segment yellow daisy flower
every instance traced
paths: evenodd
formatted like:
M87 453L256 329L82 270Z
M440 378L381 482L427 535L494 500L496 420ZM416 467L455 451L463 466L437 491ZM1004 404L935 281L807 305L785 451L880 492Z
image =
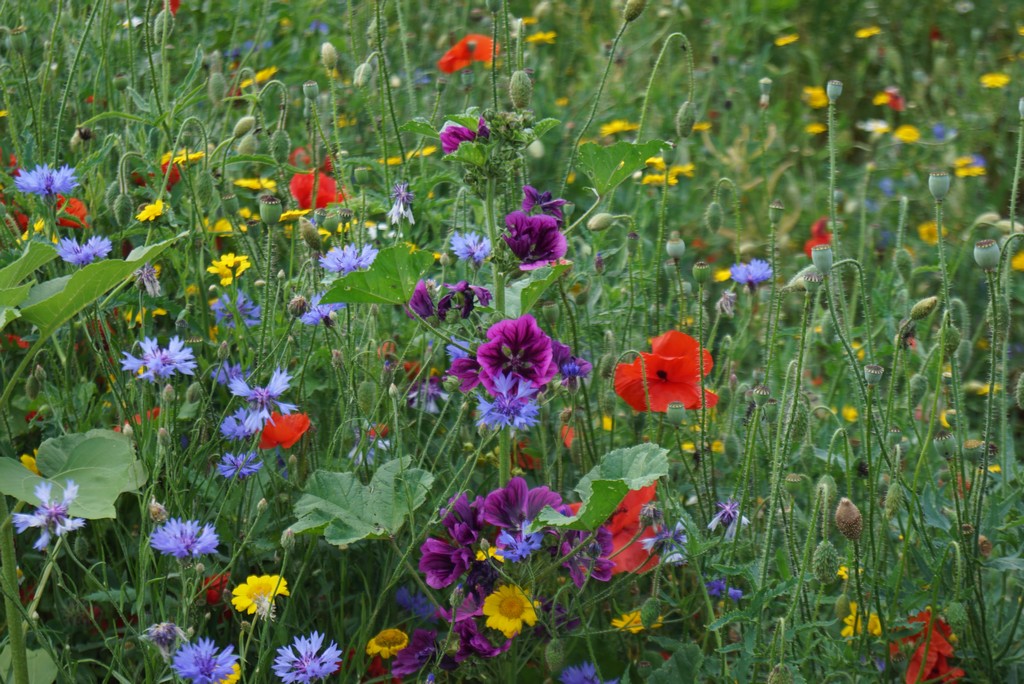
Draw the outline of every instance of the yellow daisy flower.
M713 274L713 278L714 282L725 282L731 278L731 269L729 268L716 269Z
M522 631L524 624L531 627L536 624L537 618L535 607L537 603L531 600L527 591L515 585L502 585L485 599L482 611L487 618L486 626L500 631L508 638L512 638Z
M843 619L845 626L840 634L844 637L851 637L862 632L864 627L860 624L860 619L857 602L851 601L849 604L850 614ZM868 632L872 635L878 637L882 633L879 619L877 613L870 613L868 621Z
M611 625L617 629L635 634L644 630L639 610L625 613L618 618L612 620ZM652 629L661 627L663 623L660 616L657 621L652 625Z
M859 413L857 409L850 405L845 405L842 410L842 417L848 422L853 422L857 421L859 417Z
M915 126L905 124L896 128L893 134L895 138L904 143L915 143L920 139L921 135L919 131Z
M35 457L37 454L39 449L35 449L32 455L24 454L20 456L20 461L23 466L38 476L42 476L38 468Z
M609 136L624 132L636 131L640 125L623 119L617 119L600 126L599 133L602 136Z
M188 150L179 150L173 157L173 164L181 164L196 161L205 157L205 152L201 151L188 152ZM167 152L162 155L161 164L165 164L172 160L172 152Z
M613 418L608 415L602 415L602 429L605 431L611 431L613 428Z
M825 89L819 86L805 86L803 89L803 99L812 109L820 109L828 106L828 98Z
M526 37L525 42L533 44L555 44L557 35L555 31L542 32L538 32Z
M855 32L855 37L858 39L866 39L881 34L881 28L877 26L872 26L859 29Z
M827 131L827 126L823 124L818 122L808 124L805 128L805 132L810 135L817 135L823 133Z
M792 34L788 34L777 37L774 41L774 45L781 47L797 42L799 39L799 34L794 33Z
M849 570L847 566L841 565L837 572L837 576L841 579L845 581L849 579Z
M646 166L655 170L659 171L663 171L666 169L666 165L662 157L649 157L645 162Z
M997 72L987 73L980 76L979 81L984 88L991 89L1000 89L1005 87L1011 82L1011 78L1008 74Z
M938 244L938 235L937 224L933 221L926 221L918 225L917 230L918 235L921 240L926 243L933 246ZM943 231L943 237L948 236L948 231L944 226Z
M237 611L265 617L273 618L274 607L273 600L278 595L290 596L287 586L287 581L278 575L265 575L261 576L249 575L245 583L236 586L232 591L231 603Z
M233 253L229 253L213 261L207 271L220 277L220 285L227 286L233 282L234 278L238 277L251 266L248 256L243 255L237 256Z
M232 673L223 679L219 680L218 684L235 684L241 680L241 671L238 664L234 663L232 666Z
M700 121L695 123L693 127L693 131L698 132L706 131L711 129L712 125L710 121Z
M883 91L878 93L874 96L872 100L872 104L879 106L888 105L890 98L889 94Z
M388 628L381 631L368 642L366 649L366 654L372 656L379 655L383 659L389 659L400 651L408 646L409 642L408 636L404 631L392 628Z
M1021 251L1014 255L1014 256L1010 261L1011 267L1015 270L1024 271L1024 251Z
M986 169L984 159L977 155L967 155L956 158L954 162L954 175L957 177L978 177L986 175Z
M136 215L136 219L141 222L146 221L152 221L159 217L163 214L164 204L163 200L157 200L156 202L145 206L140 213Z
M265 190L275 190L277 186L275 179L265 178L241 178L234 181L235 186L256 191Z
M309 209L297 209L291 210L282 213L279 220L282 222L286 222L294 220L306 215L312 211Z
M271 66L256 72L253 78L245 79L240 83L240 87L243 88L249 87L255 83L262 83L271 79L280 70L275 66Z

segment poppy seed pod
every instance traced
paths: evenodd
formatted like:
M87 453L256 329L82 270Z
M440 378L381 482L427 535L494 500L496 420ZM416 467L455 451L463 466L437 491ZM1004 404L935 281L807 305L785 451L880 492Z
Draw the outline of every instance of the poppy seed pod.
M113 80L113 84L116 90L122 92L127 89L127 88L130 83L129 77L123 73L119 73L114 76Z
M858 508L850 499L843 497L838 504L835 515L835 521L838 529L849 541L858 541L861 536L863 528L863 521L862 516Z
M987 271L993 271L999 267L1000 259L1000 248L996 241L990 239L987 239L976 242L974 249L974 258L979 267Z
M827 82L826 89L826 94L830 103L834 104L842 94L843 88L843 83L838 80L831 80Z
M928 182L929 191L937 202L942 202L948 193L950 186L950 177L948 173L944 171L934 172L929 173ZM939 239L942 239L940 234Z
M770 391L768 387L762 384L760 384L752 388L751 392L754 402L759 406L763 406L770 396Z
M319 88L318 83L314 80L308 80L303 83L302 87L304 96L306 99L311 101L316 100L319 95Z
M884 374L884 367L874 364L869 364L864 367L864 374L865 380L868 385L877 385Z
M770 223L777 224L781 219L784 209L784 205L780 199L775 199L770 202L768 210L768 216Z
M760 94L765 96L770 95L773 83L772 78L764 77L759 80L759 84Z
M831 245L825 244L814 246L811 251L811 255L813 264L824 277L830 275L833 263L833 253Z
M274 225L278 223L282 214L282 208L280 200L276 197L272 195L263 195L259 197L259 211L261 220L268 225Z
M803 279L807 292L812 295L817 292L824 281L824 278L820 272L816 269L809 271L803 275Z
M668 404L666 411L666 418L671 425L679 425L683 422L685 415L685 405L679 401L673 401Z
M919 301L911 308L911 319L917 321L922 320L930 315L937 307L939 300L937 296L930 296Z
M933 445L937 454L944 459L948 459L952 457L956 451L957 447L957 442L955 437L952 433L945 431L940 431L933 439Z
M680 259L685 255L686 249L685 243L680 237L678 231L673 231L666 243L666 251L669 257L673 259Z
M709 264L704 261L698 261L693 265L692 273L694 280L699 284L707 283L710 278L711 269Z

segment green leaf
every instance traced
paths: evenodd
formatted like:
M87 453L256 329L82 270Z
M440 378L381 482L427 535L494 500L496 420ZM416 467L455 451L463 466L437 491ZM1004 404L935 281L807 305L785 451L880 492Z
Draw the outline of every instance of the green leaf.
M535 122L532 129L536 138L542 137L545 133L559 125L562 122L553 118L546 118L539 121Z
M411 248L405 244L381 249L369 270L353 272L336 280L321 299L325 303L355 303L406 304L411 297L417 282L421 276L435 261L432 252Z
M22 303L32 286L31 282L18 286L6 288L0 288L0 307L13 307Z
M173 243L179 236L150 246L135 248L125 260L104 260L84 266L72 275L41 283L33 287L21 310L21 317L38 327L42 338L46 337L109 290L123 281L147 261L151 261Z
M591 179L599 195L604 196L631 175L645 166L647 159L655 155L670 144L660 140L653 140L640 144L622 141L606 147L593 143L586 143L580 147L578 164Z
M399 127L399 132L407 132L421 135L435 139L439 139L439 133L426 119L420 118L416 118L406 123Z
M487 157L486 149L481 143L471 142L462 142L456 150L447 156L447 158L476 166L481 168L485 165Z
M659 668L651 673L647 681L653 684L683 684L700 681L700 672L703 661L703 655L698 645L690 643L684 646L678 650Z
M0 289L12 287L17 284L40 267L56 258L57 254L55 248L47 244L36 242L30 242L25 251L17 260L0 270Z
M29 682L33 684L50 684L57 680L58 669L50 655L44 650L26 650ZM7 683L14 683L12 660L12 655L8 646L0 654L0 681Z
M121 493L137 491L146 481L147 475L143 464L135 458L130 440L125 436L112 430L96 429L83 434L77 433L49 439L43 442L36 457L36 463L43 477L37 476L12 457L0 459L0 492L31 504L37 503L34 491L39 482L47 481L57 485L53 492L54 497L60 495L67 480L73 480L79 487L78 496L70 507L71 515L90 519L115 518L114 503Z
M531 272L530 276L515 282L506 289L506 314L513 318L528 313L548 288L564 273L572 267L568 264L558 264L551 267L547 267Z
M3 330L6 325L12 321L20 317L20 312L17 308L6 306L0 306L0 330Z
M582 503L577 514L573 516L565 516L547 507L539 514L533 527L538 528L544 525L577 530L594 530L602 524L612 515L629 491L649 486L668 473L667 450L653 444L642 444L633 447L615 450L607 454L602 461L583 477L575 490L580 494Z
M295 512L298 519L291 527L293 532L320 531L329 543L342 546L370 538L384 538L398 532L409 515L424 503L434 478L428 471L409 467L412 461L411 457L402 457L385 463L376 470L369 485L363 485L355 474L318 471L312 475L301 498L295 503Z

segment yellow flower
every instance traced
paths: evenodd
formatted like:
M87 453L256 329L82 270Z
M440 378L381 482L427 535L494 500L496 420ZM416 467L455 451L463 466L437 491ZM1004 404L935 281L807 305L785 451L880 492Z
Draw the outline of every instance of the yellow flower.
M1024 250L1014 255L1010 262L1012 269L1020 271L1024 271Z
M855 37L858 39L864 39L872 37L878 35L882 32L879 26L871 26L859 29L855 32Z
M251 209L247 207L241 207L238 211L239 216L244 219L249 219L253 217L253 214Z
M938 245L938 235L937 224L933 221L927 221L920 224L917 228L919 238L924 242L930 245ZM948 231L944 226L943 231L943 237L948 236Z
M535 608L536 603L530 599L528 592L515 585L502 585L485 599L482 611L487 618L486 626L500 631L509 639L521 632L524 624L531 627L536 624L537 618Z
M624 132L634 131L639 128L639 124L633 123L627 120L621 119L617 119L600 126L599 132L601 136L609 136Z
M997 464L993 464L988 466L988 471L992 473L997 473L995 474L1001 473L1001 466Z
M312 211L309 209L294 209L282 213L279 220L282 222L286 222L291 221L306 215Z
M715 270L713 277L714 282L725 282L731 278L731 268L723 268Z
M278 68L275 66L271 66L256 72L254 79L251 78L243 80L240 84L240 88L245 88L250 86L254 83L263 83L270 79L278 72Z
M837 572L837 576L841 579L845 581L849 579L849 570L847 566L841 565Z
M803 98L810 107L816 109L824 108L828 106L828 98L824 88L817 86L805 86L803 90Z
M500 562L504 562L504 558L501 550L495 546L492 545L487 548L486 552L481 549L477 550L475 558L478 561L484 561L490 558L492 558Z
M379 655L383 659L389 659L403 649L407 647L409 643L409 639L407 634L401 630L392 628L388 628L381 631L368 642L366 649L366 654L372 656Z
M232 673L223 679L219 680L218 684L235 684L240 681L241 675L241 671L239 665L235 662L232 666Z
M265 617L273 618L274 607L273 600L278 595L290 596L286 580L278 575L267 575L259 576L251 575L247 577L246 582L235 587L232 591L231 601L234 608L238 611Z
M799 34L794 33L792 34L788 34L777 37L774 41L775 45L780 47L788 45L797 42L799 39Z
M805 126L805 133L812 135L817 135L823 133L827 131L827 126L819 122L815 122Z
M873 98L872 103L877 106L888 105L890 101L890 97L889 94L883 91L876 94Z
M136 315L133 308L129 308L126 312L124 316L125 321L129 323L133 321L135 326L141 325L146 314L150 313L152 317L167 315L167 310L160 308L156 308L151 311L143 307Z
M555 44L557 35L556 31L549 31L545 32L538 32L526 37L525 42L533 44Z
M173 164L181 164L198 160L205 157L205 152L201 151L188 152L187 150L181 150L173 156ZM161 164L167 164L172 158L171 152L167 152L162 155Z
M219 218L210 229L213 233L229 233L233 231L233 227L229 220L225 218Z
M649 157L645 162L646 166L654 169L658 171L663 171L666 169L666 165L662 157Z
M569 102L569 97L560 97L555 99L555 106L563 107L568 106Z
M986 169L984 159L977 155L967 155L956 158L954 162L954 174L958 177L978 177L986 175Z
M534 25L538 23L538 19L533 16L526 16L521 19L524 26Z
M981 386L976 389L975 394L978 396L987 396L989 393L989 383L981 383ZM995 393L999 393L1001 390L1001 385L998 383L994 383L993 390Z
M648 174L644 175L641 181L643 185L664 185L666 181L666 174L663 173L659 174ZM669 181L670 185L675 185L676 183Z
M639 611L626 612L618 618L611 621L611 625L617 629L635 634L644 630ZM661 627L663 623L660 616L652 626L652 629Z
M342 113L338 117L336 123L337 127L342 128L352 126L357 124L358 120L353 116Z
M0 110L0 118L4 118L8 116L9 113L8 110Z
M844 622L845 626L840 634L844 637L851 637L862 632L863 628L860 622L860 616L857 609L857 603L852 600L849 604L850 614L844 618ZM874 636L881 636L881 628L879 619L877 613L870 613L868 623L868 632Z
M230 285L235 277L239 277L244 271L251 267L248 256L243 255L237 256L233 253L229 253L224 255L219 259L213 261L207 271L220 277L220 285L225 286Z
M906 143L915 143L920 139L921 135L919 131L915 126L905 124L896 128L893 134L899 141Z
M197 295L199 291L199 287L195 284L191 284L186 287L185 293L187 297Z
M611 416L607 415L602 415L602 429L605 431L611 431L613 428L613 420Z
M859 418L859 414L858 410L854 407L850 405L845 405L842 410L842 415L844 419L848 422L855 422Z
M694 178L695 174L695 165L691 163L683 165L673 165L668 171L670 179L670 184L674 185L677 177L681 175L690 178Z
M39 449L35 449L32 455L24 454L20 456L20 461L23 466L38 476L42 476L38 468L35 457L37 454Z
M693 131L698 132L706 131L711 129L712 125L710 121L700 121L695 123L693 127Z
M277 186L275 179L265 178L241 178L234 181L235 186L256 191L263 190L275 190Z
M164 204L163 200L158 200L154 203L146 205L140 213L136 215L136 219L141 222L144 221L152 221L163 214Z
M997 72L983 74L979 79L979 83L985 88L990 89L998 89L1003 88L1011 82L1011 78L1008 74Z

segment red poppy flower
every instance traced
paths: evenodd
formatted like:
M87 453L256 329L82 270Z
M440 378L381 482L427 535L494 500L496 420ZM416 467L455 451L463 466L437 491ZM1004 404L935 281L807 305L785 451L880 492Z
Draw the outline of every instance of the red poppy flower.
M19 336L12 334L6 334L6 343L13 349L15 347L22 349L28 349L31 345ZM0 345L1 349L4 345Z
M168 175L167 168L170 161L161 164L161 176L167 175L168 179L166 189L169 191L180 181L181 177L178 165L173 165ZM132 181L139 186L146 186L146 178L137 172L132 172ZM155 175L151 173L148 176L152 178Z
M176 15L180 7L180 0L170 0L169 5L170 10L172 15Z
M642 507L653 500L656 494L656 484L637 490L630 490L618 508L612 515L606 525L613 535L613 560L615 564L611 574L630 572L646 572L658 564L658 556L645 549L640 542L655 535L655 530L649 526L637 537L641 528L640 513Z
M292 178L289 187L292 195L298 203L300 209L312 209L312 196L314 180L313 172L295 174ZM338 190L334 178L318 172L316 208L323 208L332 203L345 201L345 194Z
M893 110L897 112L903 112L905 109L905 100L901 94L899 88L894 86L888 86L884 91L888 97L888 101L886 104Z
M147 410L146 415L147 420L151 420L157 418L160 414L160 407L154 407L153 409ZM141 425L142 419L140 414L135 414L129 423L127 420L123 425L126 426L130 426L132 422L135 425ZM121 432L124 426L120 425L112 428L113 431L117 432Z
M903 638L890 644L890 651L894 656L901 650L901 646L909 644L917 646L908 663L905 678L906 684L913 684L919 681L927 681L956 682L966 674L962 669L951 667L948 662L948 658L953 655L954 650L948 639L951 633L951 627L940 617L933 618L930 610L925 610L908 619L912 623L922 623L922 628L917 634ZM925 642L929 622L931 622L931 633Z
M820 245L827 245L831 243L831 233L828 229L828 220L825 216L815 221L811 228L811 238L804 243L804 251L808 258L811 258L813 247Z
M57 210L61 212L62 208L65 214L56 222L61 226L79 229L89 227L86 219L88 214L88 210L85 204L76 198L67 198L58 194Z
M480 34L469 34L449 49L437 64L439 71L450 74L470 67L473 61L490 62L493 54L497 54L493 41L490 37Z
M276 412L272 412L271 419L264 427L259 445L260 449L269 449L279 446L285 449L291 448L310 427L310 419L306 413L295 413L284 416Z
M652 340L652 353L642 353L631 363L620 363L615 369L615 392L636 411L647 411L647 393L650 400L650 411L665 412L670 402L681 401L687 409L699 408L702 403L700 395L700 360L698 356L699 344L695 339L681 332L672 330ZM705 375L709 374L713 365L710 351L703 349L703 369ZM705 388L704 403L709 407L717 404L718 396Z

